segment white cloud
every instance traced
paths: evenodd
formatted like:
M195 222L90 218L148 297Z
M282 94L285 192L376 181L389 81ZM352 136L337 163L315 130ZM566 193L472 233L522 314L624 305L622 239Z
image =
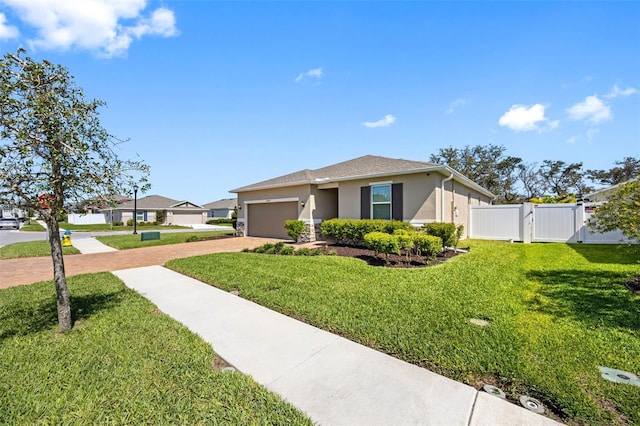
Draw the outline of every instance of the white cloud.
M14 38L18 37L19 33L18 29L15 27L10 25L6 25L6 16L2 13L0 13L0 40Z
M523 105L513 105L499 120L499 125L507 127L515 131L527 131L540 130L538 124L547 121L545 117L545 106L541 104L535 104L531 106ZM559 123L557 122L553 122L551 128L557 127Z
M458 108L462 106L466 105L467 101L463 98L458 98L449 104L448 108L445 111L446 114L451 114Z
M572 136L573 137L569 137L566 141L566 143L570 144L574 144L576 143L578 139L577 138Z
M323 76L323 70L320 66L320 68L315 68L305 72L301 73L296 77L295 82L299 82L305 78L306 77L311 77L319 79Z
M388 127L390 126L394 123L396 119L393 115L389 114L387 114L384 118L375 122L365 122L362 124L366 127L371 128Z
M612 99L618 97L624 97L632 95L636 93L637 93L637 89L636 89L632 87L628 87L625 89L620 89L617 84L614 84L613 88L611 90L608 94L604 95L603 97L607 99Z
M148 35L170 37L178 34L175 24L174 12L164 7L157 8L149 14L143 14L146 6L146 0L84 0L80 1L60 0L0 0L2 4L11 8L24 23L35 29L36 35L27 41L32 48L48 50L57 49L61 50L78 49L97 51L108 57L125 55L132 42Z
M586 120L592 123L597 123L604 120L610 119L612 115L610 106L605 104L604 102L595 95L589 96L583 101L574 105L567 110L570 119L575 120Z
M599 132L599 129L589 129L586 133L587 141L592 141Z

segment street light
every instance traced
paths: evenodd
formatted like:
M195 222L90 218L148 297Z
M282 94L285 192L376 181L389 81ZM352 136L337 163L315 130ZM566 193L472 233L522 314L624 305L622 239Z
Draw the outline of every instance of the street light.
M133 234L137 234L137 192L139 188L136 184L133 188L134 190L134 210L133 219L134 229Z

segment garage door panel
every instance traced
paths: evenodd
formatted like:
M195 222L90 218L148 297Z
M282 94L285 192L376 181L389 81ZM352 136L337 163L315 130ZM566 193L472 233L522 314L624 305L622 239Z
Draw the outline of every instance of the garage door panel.
M174 212L170 221L175 225L203 224L203 215L199 213L180 213Z
M252 236L273 238L290 239L284 226L285 220L294 220L298 218L298 202L278 202L276 203L252 204L248 205L247 235Z

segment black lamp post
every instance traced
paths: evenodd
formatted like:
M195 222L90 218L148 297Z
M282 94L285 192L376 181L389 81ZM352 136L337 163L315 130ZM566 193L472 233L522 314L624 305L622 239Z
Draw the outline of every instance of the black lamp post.
M134 229L133 234L137 234L137 193L138 189L139 189L137 185L134 185L133 190L134 188L134 208L133 221Z

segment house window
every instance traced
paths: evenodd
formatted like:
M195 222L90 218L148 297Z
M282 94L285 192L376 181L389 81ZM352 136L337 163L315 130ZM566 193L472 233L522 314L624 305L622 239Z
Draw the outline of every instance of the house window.
M141 222L146 220L146 211L141 211L137 210L136 213L136 220L137 222Z
M392 193L390 183L385 185L375 185L371 187L371 205L372 219L378 219L391 220L392 216L391 212L392 200Z

